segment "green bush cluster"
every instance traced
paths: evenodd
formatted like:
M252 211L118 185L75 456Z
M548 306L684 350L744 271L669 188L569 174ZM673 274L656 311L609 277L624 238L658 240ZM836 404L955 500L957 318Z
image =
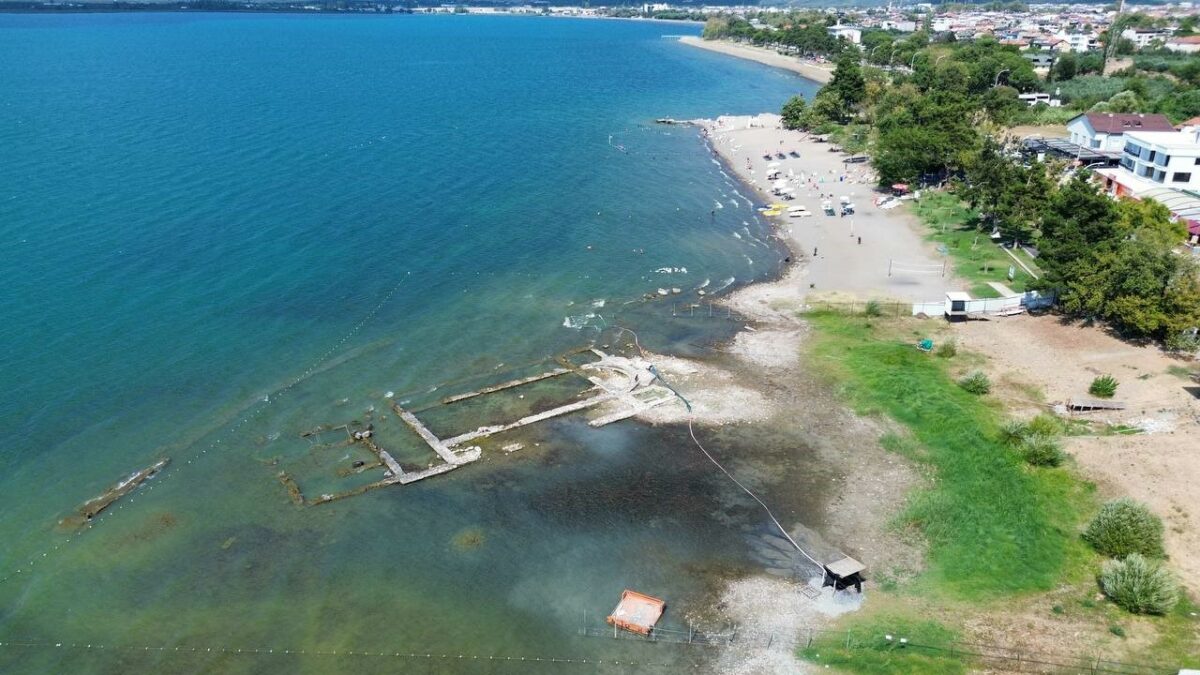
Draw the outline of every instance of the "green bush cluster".
M991 385L990 380L987 375L980 371L975 371L957 381L959 386L967 392L978 395L984 395L989 393Z
M1002 441L1017 452L1026 462L1034 466L1057 467L1066 461L1066 455L1058 438L1064 431L1063 423L1054 416L1042 414L1027 422L1011 421L1001 426L999 434Z
M1113 398L1119 385L1118 381L1112 376L1107 374L1096 377L1092 382L1088 390L1091 395L1103 398Z
M1023 439L1018 448L1021 455L1029 464L1036 466L1045 466L1054 467L1059 466L1065 461L1066 456L1059 442L1056 437L1040 434L1033 434Z
M1172 575L1157 562L1134 552L1121 560L1110 560L1105 562L1099 577L1100 586L1106 596L1119 606L1132 613L1162 615L1168 613L1175 605L1179 597L1179 587Z
M1157 557L1163 555L1163 523L1147 507L1129 498L1121 498L1105 504L1087 527L1082 536L1096 551L1108 557L1121 558L1134 553Z
M936 348L935 353L939 358L951 358L957 355L957 343L953 340L949 340L942 343Z

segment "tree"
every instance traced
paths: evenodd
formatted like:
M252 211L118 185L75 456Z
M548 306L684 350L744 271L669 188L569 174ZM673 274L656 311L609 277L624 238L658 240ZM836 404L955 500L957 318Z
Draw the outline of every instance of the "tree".
M787 129L803 129L808 106L804 98L798 95L790 98L784 105L781 111L783 126Z
M1000 124L1007 124L1026 107L1019 97L1018 91L1014 88L1006 86L992 87L980 97L980 106L987 111L992 120Z
M1051 70L1051 79L1057 81L1069 80L1075 77L1079 70L1079 62L1076 56L1072 53L1068 52L1059 56L1055 62Z
M713 16L706 19L702 34L702 38L706 40L711 40L718 39L727 35L730 27L730 22L727 17L719 16Z
M837 93L841 100L848 106L856 106L866 98L866 82L861 70L860 61L860 55L857 50L847 49L839 57L830 82L823 88Z
M1005 186L1010 182L1014 167L1013 161L1004 156L1004 147L992 137L988 136L984 139L979 152L972 156L964 166L966 183L959 193L970 206L980 212L985 222L993 222L1000 204Z
M1172 220L1170 210L1164 205L1152 199L1137 200L1133 199L1120 199L1115 205L1116 224L1118 232L1123 236L1130 237L1149 242L1160 248L1171 248L1186 237L1187 231L1185 222Z

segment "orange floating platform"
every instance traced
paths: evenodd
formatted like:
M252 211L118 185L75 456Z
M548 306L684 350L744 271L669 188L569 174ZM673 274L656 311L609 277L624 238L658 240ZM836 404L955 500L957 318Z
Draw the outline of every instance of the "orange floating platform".
M627 589L622 592L620 601L611 615L607 617L607 623L618 628L643 635L649 635L663 614L665 607L666 601Z

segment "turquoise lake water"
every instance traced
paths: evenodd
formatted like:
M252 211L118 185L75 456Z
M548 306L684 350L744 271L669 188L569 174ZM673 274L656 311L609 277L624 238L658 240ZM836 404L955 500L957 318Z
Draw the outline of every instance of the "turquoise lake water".
M489 383L541 358L606 337L598 329L617 321L636 327L650 348L686 354L728 334L726 322L671 322L670 301L639 302L660 287L713 290L773 275L784 253L692 128L655 126L654 120L775 111L788 96L816 89L793 75L682 46L663 34L699 33L695 25L529 18L173 14L0 15L0 382L0 641L46 646L0 648L0 672L561 672L557 667L314 655L314 649L624 659L677 665L704 660L702 654L576 637L583 615L603 616L626 586L668 596L674 622L710 600L719 570L753 568L741 533L761 525L761 515L739 500L697 455L678 452L678 431L623 423L597 430L568 417L530 433L528 450L487 459L442 477L305 510L293 506L275 475L283 466L315 491L355 484L334 474L347 457L317 459L300 432L386 409L388 392L415 405L455 386ZM123 476L166 456L171 467L80 534L55 524ZM220 654L221 649L274 649L285 654Z

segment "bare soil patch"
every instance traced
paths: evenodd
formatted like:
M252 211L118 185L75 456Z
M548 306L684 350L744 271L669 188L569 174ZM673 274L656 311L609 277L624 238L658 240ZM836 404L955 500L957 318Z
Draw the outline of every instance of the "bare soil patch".
M1121 341L1099 328L1067 324L1052 316L1033 317L1021 316L986 322L955 324L949 332L970 350L986 355L985 370L995 379L1011 379L1031 383L1042 390L1048 404L1087 395L1088 386L1096 375L1111 374L1121 382L1114 400L1126 402L1128 409L1080 416L1103 423L1146 427L1151 433L1067 438L1067 447L1084 474L1095 479L1105 497L1128 495L1147 504L1165 521L1166 547L1171 563L1190 590L1200 591L1200 502L1196 486L1200 484L1200 400L1195 393L1196 384L1168 371L1183 364L1152 345L1140 346ZM1027 395L1023 401L1026 410L1036 410L1039 403Z

